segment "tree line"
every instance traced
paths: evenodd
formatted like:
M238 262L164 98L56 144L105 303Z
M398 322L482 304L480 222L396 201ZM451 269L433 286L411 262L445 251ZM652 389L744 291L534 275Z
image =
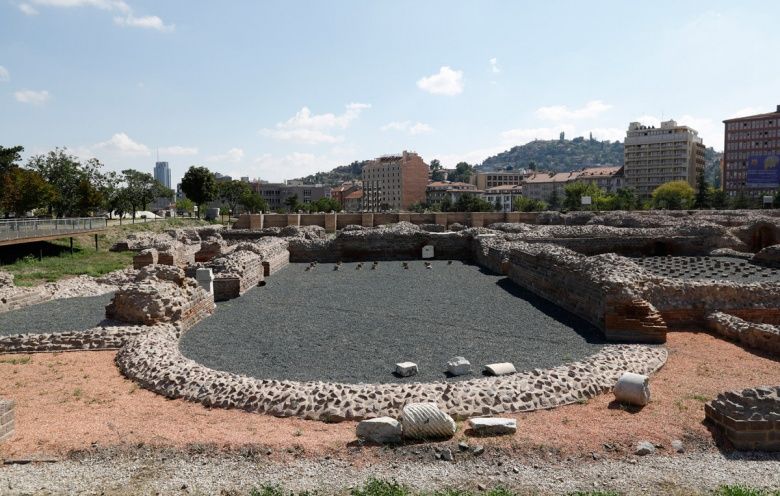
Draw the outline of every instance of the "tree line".
M68 153L66 149L58 148L45 154L33 155L23 165L21 155L24 150L22 146L7 147L0 146L0 212L6 218L12 216L21 217L32 211L35 215L61 218L96 215L99 211L121 216L131 213L134 219L137 211L144 210L157 198L173 198L173 192L154 179L152 175L132 169L123 170L119 173L112 171L103 171L104 166L96 157L84 160Z

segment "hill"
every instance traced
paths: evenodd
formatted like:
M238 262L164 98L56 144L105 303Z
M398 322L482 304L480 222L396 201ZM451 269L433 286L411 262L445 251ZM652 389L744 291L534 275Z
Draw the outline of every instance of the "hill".
M298 179L310 184L320 184L332 186L336 186L348 181L361 178L363 167L370 161L366 160L363 161L355 161L348 165L337 167L327 172L319 172Z

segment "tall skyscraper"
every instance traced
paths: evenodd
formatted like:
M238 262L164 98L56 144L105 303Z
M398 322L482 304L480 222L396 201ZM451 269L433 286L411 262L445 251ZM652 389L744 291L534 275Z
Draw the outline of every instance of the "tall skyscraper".
M154 179L156 180L166 187L166 188L171 189L171 174L168 162L162 162L158 161L155 165L154 172Z

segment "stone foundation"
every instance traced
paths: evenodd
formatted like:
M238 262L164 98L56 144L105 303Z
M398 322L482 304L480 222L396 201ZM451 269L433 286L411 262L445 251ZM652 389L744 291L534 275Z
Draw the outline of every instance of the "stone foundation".
M719 394L715 400L705 404L705 416L714 426L737 450L780 451L780 386L764 386L738 391L732 391Z
M4 336L0 337L0 354L17 353L30 353L76 351L105 350L119 349L125 344L127 340L149 331L154 326L128 325L117 322L105 322L101 326L82 331L70 331L55 333L33 334L33 333ZM169 324L159 324L165 326Z
M744 320L736 316L721 312L712 312L707 318L710 329L722 336L751 348L780 356L780 327L771 324L752 322Z
M15 428L15 401L0 399L0 444L13 436Z
M262 257L254 252L241 250L217 258L204 265L214 271L214 301L223 301L239 297L248 290L258 285L264 279L264 270Z
M133 257L133 268L137 270L142 268L148 265L156 265L158 262L158 253L157 249L153 248L149 248L141 251Z

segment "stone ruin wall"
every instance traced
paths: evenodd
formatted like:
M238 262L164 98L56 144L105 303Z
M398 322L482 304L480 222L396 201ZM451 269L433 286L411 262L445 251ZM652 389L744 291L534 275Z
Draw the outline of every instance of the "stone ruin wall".
M0 399L0 443L1 443L7 440L13 435L15 428L15 401Z
M780 451L780 386L762 386L738 391L732 391L721 393L713 400L705 404L705 417L716 429L724 437L738 450Z
M214 275L214 301L222 301L237 298L253 287L258 286L264 279L264 270L262 257L254 252L241 250L216 258L203 266L213 269Z
M716 311L707 316L708 327L721 336L755 350L759 350L780 356L780 326L754 321L746 320L724 312Z

